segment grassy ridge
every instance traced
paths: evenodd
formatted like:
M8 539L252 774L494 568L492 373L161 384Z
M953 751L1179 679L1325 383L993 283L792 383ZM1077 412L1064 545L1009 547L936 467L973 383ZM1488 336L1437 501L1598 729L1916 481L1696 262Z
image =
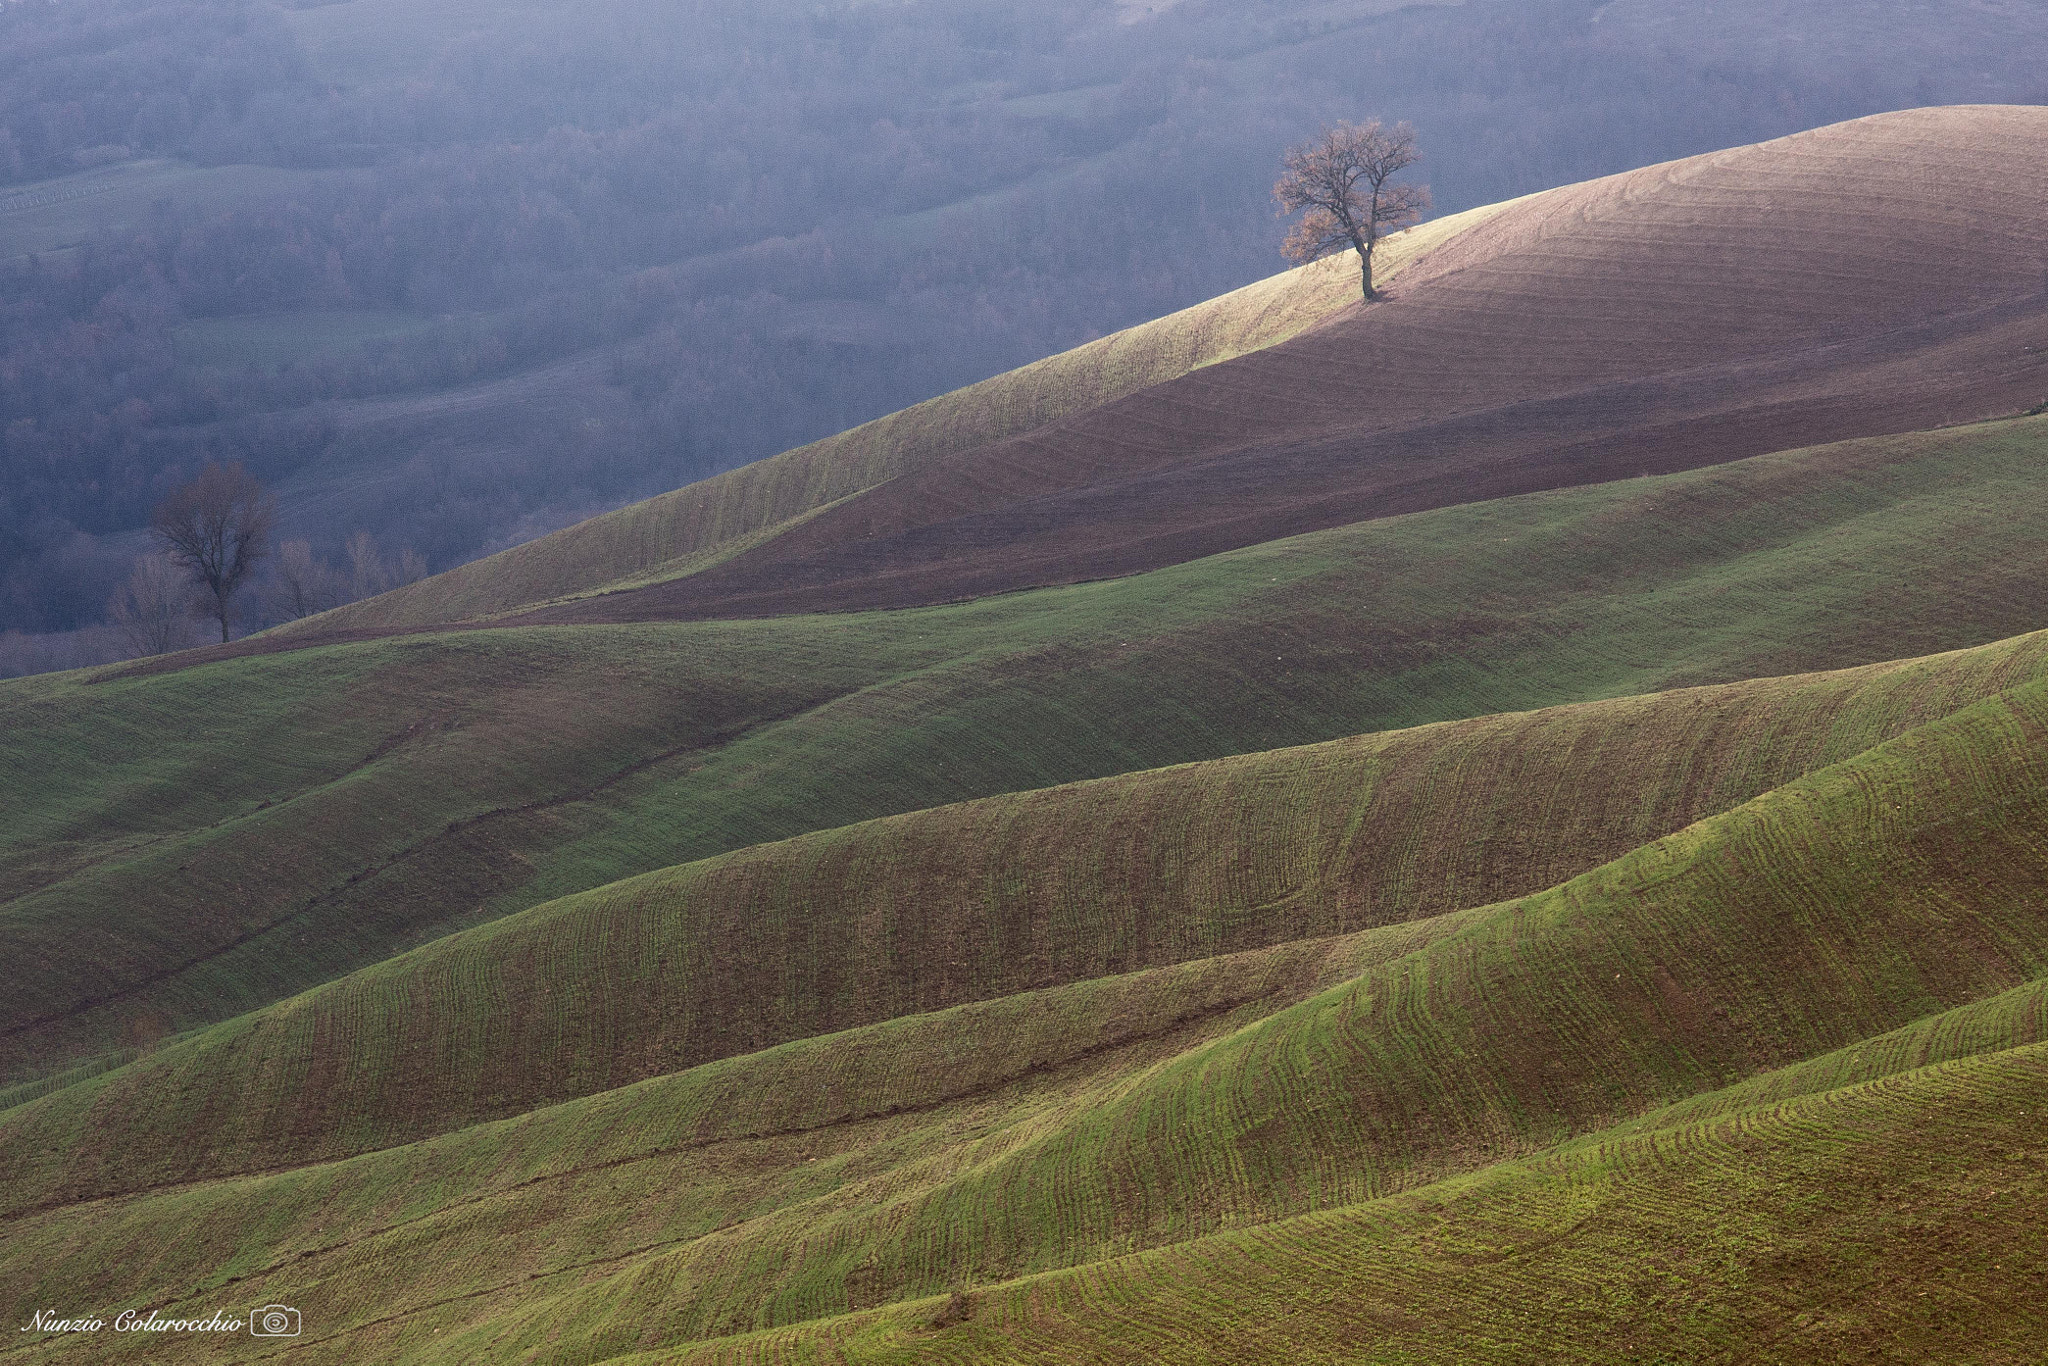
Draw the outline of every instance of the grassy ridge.
M141 679L89 687L53 682L7 689L0 705L12 739L0 762L17 797L5 810L0 929L23 973L8 1001L4 1051L17 1070L42 1058L138 1043L266 1003L478 914L480 899L517 877L519 850L555 834L557 805L587 795L654 754L686 759L754 726L826 699L860 680L829 657L777 651L767 638L753 657L731 651L711 669L680 640L648 640L634 632L593 642L562 633L547 637L407 642L278 658L272 667L198 670L166 688Z
M2048 943L2048 684L2034 683L1936 722L1534 897L1443 920L1078 986L809 1041L351 1162L12 1220L8 1250L25 1295L77 1274L112 1297L195 1308L223 1297L284 1298L326 1321L314 1359L599 1361L665 1340L782 1323L1177 1242L1164 1257L1199 1257L1314 1223L1189 1244L1214 1229L1372 1199L1537 1149L1746 1076L1756 1081L1525 1168L1335 1219L1441 1209L1468 1187L1527 1202L1554 1188L1526 1172L1630 1173L1627 1152L1686 1153L1717 1125L1742 1134L1811 1094L1928 1060L2039 1038ZM896 1350L907 1322L897 1314L728 1346L759 1351L857 1330ZM1630 1258L1631 1236L1593 1246L1612 1277L1657 1276ZM1454 1239L1464 1269L1501 1262L1478 1235L1498 1209ZM90 1126L68 1148L118 1152L132 1137ZM1001 1322L996 1306L1030 1285L982 1293L969 1329ZM166 1248L152 1264L104 1256L113 1244ZM16 1154L63 1146L48 1130L9 1139ZM1363 974L1271 1014L1332 974ZM1078 1273L1097 1278L1156 1263L1139 1258ZM1205 1331L1236 1332L1237 1316L1200 1315ZM175 1225L199 1245L154 1236ZM190 1117L156 1109L173 1132ZM1141 1349L1105 1340L1110 1357Z
M630 1349L630 1331L608 1327L609 1310L669 1288L668 1323L708 1334L752 1313L801 1318L942 1290L949 1280L992 1281L1197 1237L1216 1228L1353 1203L1583 1134L1645 1109L1881 1032L2048 972L2048 685L2036 685L1930 726L1640 851L1553 891L1502 906L1408 956L1155 1069L1107 1104L1098 1097L1037 1139L968 1161L918 1190L880 1189L869 1202L770 1215L524 1305L516 1318L492 1323L493 1340L537 1347L556 1326L587 1323L602 1356Z
M335 646L87 686L74 676L0 686L11 740L0 798L0 872L13 896L0 917L11 955L52 967L15 1018L67 1014L70 1024L0 1036L5 1075L16 1078L250 1008L446 929L637 873L803 832L972 797L1371 730L1973 643L2037 625L2048 612L2048 591L2029 568L2048 547L2042 419L1790 453L1675 477L1546 494L1320 533L1135 578L926 611L787 621L481 632ZM72 933L92 934L93 973L79 971Z
M210 1294L232 1275L290 1276L292 1293L313 1294L333 1309L329 1330L377 1316L368 1305L342 1302L334 1291L378 1278L411 1300L501 1286L602 1253L629 1252L650 1241L687 1242L747 1216L829 1197L945 1149L987 1144L992 1134L1029 1128L1161 1059L1456 929L1456 917L1078 984L806 1040L430 1140L339 1162L10 1216L1 1282L26 1305L63 1289L106 1303ZM104 1247L162 1245L153 1262L105 1256ZM648 1201L627 1192L687 1191L687 1199ZM489 1254L450 1261L451 1240ZM197 1238L157 1239L169 1225L202 1232ZM8 1184L9 1197L30 1193L28 1184Z
M761 846L583 893L433 943L81 1085L0 1126L0 1145L18 1153L67 1152L89 1131L157 1181L343 1156L811 1035L1038 987L1427 916L1534 890L2048 669L2048 632L1934 659L1488 718L1155 771L919 812ZM197 994L214 974L193 972L175 988ZM176 1125L149 1097L180 1096ZM160 1153L153 1133L180 1137Z
M488 1328L494 1343L536 1347L564 1325L588 1325L595 1359L630 1347L631 1325L611 1326L616 1309L663 1294L668 1324L714 1333L749 1313L803 1317L945 1287L949 1277L986 1281L1185 1238L1219 1225L1362 1199L1594 1128L1610 1118L1881 1029L2048 968L2048 764L2041 748L2048 692L2037 685L2007 703L1985 704L1632 855L1557 891L1501 907L1407 957L1149 1072L1108 1104L1096 1096L1030 1142L972 1153L919 1188L881 1187L861 1206L834 1202L765 1217L528 1303Z
M2038 1044L1672 1130L1511 1164L1388 1199L990 1288L970 1296L963 1324L934 1329L941 1299L682 1349L610 1357L617 1366L759 1366L803 1362L1156 1362L1542 1363L1813 1362L2031 1362L2047 1325L2037 1288L2048 1267L2048 1157L2037 1118L2048 1109L2048 1046Z
M1944 1062L2048 1040L2048 979L2037 978L1998 995L1920 1020L1806 1062L1781 1068L1737 1085L1684 1100L1608 1131L1612 1138L1682 1127L1740 1110L1761 1107L1858 1085Z
M813 619L820 634L863 634L878 624L946 652L945 665L892 672L872 686L747 737L699 768L657 764L611 789L587 834L559 848L519 897L523 904L723 849L974 796L1452 718L1928 653L2035 629L2048 617L2048 588L2026 567L2048 552L2046 418L1948 433L1851 443L1674 477L1519 498L1303 536L1135 578L914 612Z
M1357 301L1355 263L1332 257L1279 275L756 463L595 518L402 589L280 629L291 633L360 627L391 628L464 620L560 599L671 578L703 568L829 505L942 457L1042 425L1209 364L1283 341ZM1507 207L1503 203L1448 216L1387 239L1378 268L1388 279L1449 237Z

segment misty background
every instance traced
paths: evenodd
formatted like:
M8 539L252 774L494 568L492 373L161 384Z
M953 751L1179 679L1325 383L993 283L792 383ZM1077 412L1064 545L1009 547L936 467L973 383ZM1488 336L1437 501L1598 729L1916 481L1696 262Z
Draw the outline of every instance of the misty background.
M98 622L141 551L151 505L210 459L242 461L280 495L281 529L362 589L365 540L390 573L442 569L613 506L753 460L1283 269L1270 191L1281 149L1330 121L1382 115L1415 123L1439 212L1878 111L1931 103L2048 101L2048 8L2030 0L1494 0L1401 6L1382 0L597 0L341 0L12 0L0 5L0 674L61 666L116 651ZM252 596L245 628L262 624L274 596Z

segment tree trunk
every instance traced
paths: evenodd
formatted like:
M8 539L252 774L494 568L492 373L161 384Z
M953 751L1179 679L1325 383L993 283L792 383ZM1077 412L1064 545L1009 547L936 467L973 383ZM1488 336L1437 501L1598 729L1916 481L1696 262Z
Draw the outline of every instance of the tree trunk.
M1378 297L1374 287L1372 269L1372 254L1370 246L1360 244L1357 249L1361 264L1362 298L1367 302L1375 301Z
M221 640L223 644L229 643L229 618L227 598L223 597L217 597L217 615L221 631Z

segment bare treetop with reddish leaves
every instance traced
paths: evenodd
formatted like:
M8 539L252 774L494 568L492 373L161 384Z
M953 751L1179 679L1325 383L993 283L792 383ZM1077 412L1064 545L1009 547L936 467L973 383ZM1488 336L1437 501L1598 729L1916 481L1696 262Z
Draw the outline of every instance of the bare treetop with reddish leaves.
M1380 237L1414 224L1431 203L1426 185L1389 183L1394 175L1420 160L1413 129L1406 121L1388 129L1377 119L1361 125L1342 123L1325 129L1315 140L1290 149L1283 157L1283 173L1273 189L1283 215L1307 210L1282 247L1291 260L1305 263L1345 249L1355 249L1360 255L1363 298L1377 299L1372 272L1372 254Z

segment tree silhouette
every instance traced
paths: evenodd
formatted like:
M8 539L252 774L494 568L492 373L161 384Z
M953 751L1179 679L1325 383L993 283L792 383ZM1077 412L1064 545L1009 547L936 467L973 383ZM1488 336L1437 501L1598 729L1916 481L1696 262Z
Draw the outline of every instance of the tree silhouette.
M1414 223L1430 205L1428 186L1388 183L1393 175L1420 160L1412 127L1405 122L1388 129L1377 119L1361 125L1342 123L1324 129L1317 138L1288 150L1283 156L1283 173L1273 188L1283 214L1307 210L1282 247L1289 259L1304 263L1350 247L1360 256L1363 299L1376 300L1372 260L1379 238Z
M197 478L177 489L156 507L151 526L168 554L211 596L223 643L228 641L232 598L265 553L275 518L275 502L239 462L225 466L210 462Z

